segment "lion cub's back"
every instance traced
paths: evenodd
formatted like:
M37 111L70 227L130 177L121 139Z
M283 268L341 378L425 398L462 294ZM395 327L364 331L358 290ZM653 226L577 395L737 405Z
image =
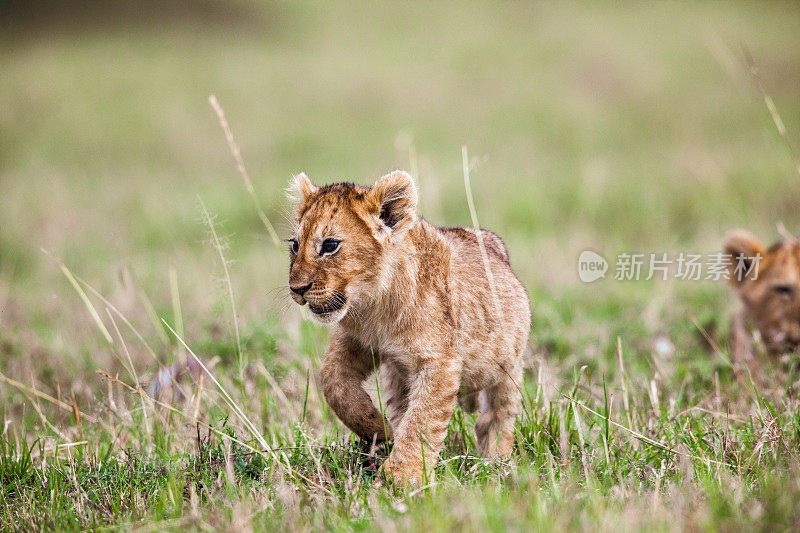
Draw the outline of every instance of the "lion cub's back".
M492 321L493 315L492 311L493 305L490 286L476 230L472 228L454 227L456 228L438 228L439 232L448 240L451 248L451 266L457 286L460 311L462 315L474 316L480 321ZM498 302L504 315L503 320L505 327L516 325L527 333L530 327L530 308L526 291L512 270L507 249L501 238L491 231L480 229L481 237L491 271Z
M471 256L477 253L477 258L481 260L480 251L477 233L474 228L462 227L441 227L437 228L451 243L456 249L470 255L469 259L475 259ZM489 255L493 255L498 259L510 266L508 252L504 242L500 237L491 231L484 229L480 229L484 247Z

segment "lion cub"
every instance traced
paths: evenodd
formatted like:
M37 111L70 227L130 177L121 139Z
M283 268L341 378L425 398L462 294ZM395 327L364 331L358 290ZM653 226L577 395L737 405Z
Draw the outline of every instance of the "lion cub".
M745 230L738 229L729 232L724 241L724 252L733 258L729 279L744 306L732 317L730 338L731 358L735 370L757 370L759 363L754 353L754 337L748 326L749 321L755 326L768 352L773 355L780 355L794 351L800 344L800 242L794 239L778 242L766 250L758 239ZM747 276L734 275L733 270L739 256L746 258L760 257L757 267ZM751 264L744 264L748 269Z
M489 231L466 228L437 228L416 215L417 191L410 174L397 170L380 178L372 188L342 182L317 188L303 173L294 177L288 191L296 206L296 224L290 242L290 288L292 297L300 306L307 303L315 321L334 326L321 369L321 385L325 398L342 422L364 440L379 442L394 438L394 446L382 469L398 482L420 483L434 466L459 394L474 400L480 390L481 411L476 426L477 445L484 457L507 456L512 452L515 419L521 411L522 355L528 340L531 319L527 293L510 267L508 253L501 239ZM380 384L389 409L389 420L384 419L361 384L378 367L381 371Z

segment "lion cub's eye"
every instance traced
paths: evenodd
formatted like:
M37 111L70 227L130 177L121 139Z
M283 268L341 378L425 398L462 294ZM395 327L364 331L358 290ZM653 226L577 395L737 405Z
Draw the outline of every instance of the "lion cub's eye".
M292 253L297 254L299 250L299 241L295 239L294 239L290 241L290 246Z
M790 285L779 285L774 287L773 286L773 290L780 295L790 297L794 295L795 291L794 287Z
M333 239L325 239L322 244L320 252L321 255L325 254L329 254L335 252L338 248L340 243L341 242Z

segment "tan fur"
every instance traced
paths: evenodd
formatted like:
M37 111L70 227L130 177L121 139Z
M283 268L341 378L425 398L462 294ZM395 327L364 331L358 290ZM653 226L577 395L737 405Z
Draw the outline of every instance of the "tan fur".
M463 405L473 407L480 392L481 410L475 427L479 450L485 457L509 456L513 449L514 420L521 413L522 357L530 330L530 312L527 294L508 263L508 255L502 240L491 232L480 230L497 297L492 297L476 231L464 228L437 228L416 215L417 193L412 178L398 170L379 179L371 189L351 184L335 184L316 188L305 175L296 176L290 188L296 202L295 253L291 249L290 288L307 292L291 294L299 304L309 304L314 320L334 326L319 376L325 398L344 424L366 441L394 439L394 446L383 471L399 482L422 482L435 465L459 394L465 399ZM378 370L389 410L389 419L385 421L361 385L373 370ZM323 241L333 238L341 242L335 254L320 254Z
M769 354L778 355L795 350L800 344L800 243L793 239L777 243L766 250L758 239L744 230L733 230L725 237L723 250L734 258L730 274L730 281L743 306L732 318L730 338L731 357L735 370L757 370L761 364L754 348L754 338L747 323L754 325ZM761 256L756 274L739 281L733 273L733 267L739 254L749 257Z

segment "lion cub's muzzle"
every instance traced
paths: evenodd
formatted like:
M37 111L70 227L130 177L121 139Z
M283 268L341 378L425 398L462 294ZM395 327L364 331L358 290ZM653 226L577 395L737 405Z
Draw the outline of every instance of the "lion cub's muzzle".
M347 304L347 298L342 292L334 291L330 291L323 289L312 289L312 283L307 286L301 287L291 287L292 297L299 305L304 305L308 303L310 311L316 315L326 315L341 310Z
M309 300L309 308L314 314L320 315L334 312L343 308L347 301L346 297L341 293L337 292L325 302L321 304L312 304Z

